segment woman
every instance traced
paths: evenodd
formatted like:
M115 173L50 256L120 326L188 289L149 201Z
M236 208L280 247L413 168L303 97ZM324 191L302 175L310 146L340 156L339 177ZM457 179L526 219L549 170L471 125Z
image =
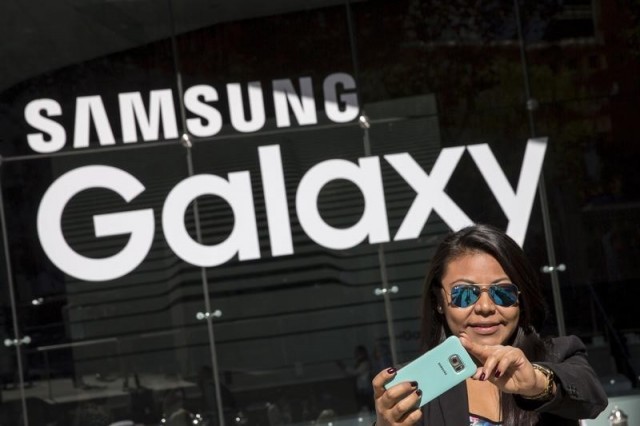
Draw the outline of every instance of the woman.
M441 244L434 255L424 288L422 325L424 349L429 350L450 335L457 335L478 366L475 375L427 404L421 409L415 409L422 387L426 388L430 383L404 382L385 390L383 386L395 375L395 368L384 370L373 379L377 426L423 424L428 426L449 425L515 425L578 425L578 419L595 417L607 406L607 398L586 358L585 347L577 337L573 336L542 340L536 332L533 324L540 324L545 312L543 298L534 270L517 244L503 232L487 225L475 225L451 234Z

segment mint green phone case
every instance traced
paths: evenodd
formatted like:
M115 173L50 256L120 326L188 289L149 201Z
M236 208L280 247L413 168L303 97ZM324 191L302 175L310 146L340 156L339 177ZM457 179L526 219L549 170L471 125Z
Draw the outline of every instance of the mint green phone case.
M422 393L419 405L420 407L474 374L477 368L474 362L456 336L451 336L437 346L403 367L399 369L395 377L385 385L386 389L405 381L416 381Z

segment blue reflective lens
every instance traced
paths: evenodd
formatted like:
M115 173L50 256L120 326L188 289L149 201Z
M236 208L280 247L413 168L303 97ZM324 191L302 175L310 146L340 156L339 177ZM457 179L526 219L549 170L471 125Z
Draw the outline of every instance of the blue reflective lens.
M509 283L491 285L487 287L483 287L476 285L457 285L452 288L451 293L451 305L458 307L465 308L475 304L483 291L487 291L492 301L497 305L503 307L507 307L514 306L518 301L519 290L516 285Z

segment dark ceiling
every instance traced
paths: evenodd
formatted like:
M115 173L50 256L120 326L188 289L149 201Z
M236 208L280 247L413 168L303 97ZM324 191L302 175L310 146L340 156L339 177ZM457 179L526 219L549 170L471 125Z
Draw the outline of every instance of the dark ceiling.
M284 0L274 1L252 0L172 0L128 0L1 0L0 8L0 92L26 79L72 64L103 56L170 37L172 17L177 34L211 26L218 23L320 8L346 2L338 0Z

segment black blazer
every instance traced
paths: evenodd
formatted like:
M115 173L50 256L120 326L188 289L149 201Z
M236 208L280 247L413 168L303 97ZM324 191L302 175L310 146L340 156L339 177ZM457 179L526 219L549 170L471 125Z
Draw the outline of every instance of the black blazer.
M548 425L559 426L570 425L574 426L578 424L578 419L594 418L607 407L607 397L594 371L587 361L585 345L575 336L553 338L546 360L535 362L548 368L554 372L556 378L557 390L553 399L542 403L515 396L516 403L521 409L540 412L540 419L537 425ZM469 425L469 413L466 383L463 382L427 404L423 408L423 424L429 426L464 426Z

